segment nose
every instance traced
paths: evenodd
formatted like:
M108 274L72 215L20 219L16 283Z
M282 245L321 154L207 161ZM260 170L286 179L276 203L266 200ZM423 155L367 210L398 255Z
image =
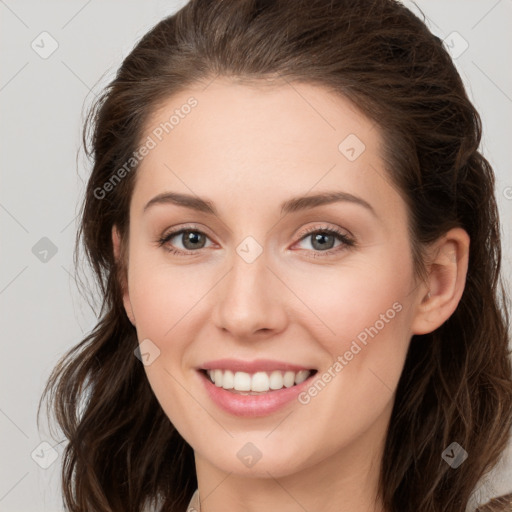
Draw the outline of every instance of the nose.
M231 269L218 285L214 299L215 303L213 310L212 320L219 329L229 332L234 338L242 340L252 340L263 337L271 337L285 329L288 320L284 303L287 296L282 282L269 267L264 251L255 261L248 263L235 252Z

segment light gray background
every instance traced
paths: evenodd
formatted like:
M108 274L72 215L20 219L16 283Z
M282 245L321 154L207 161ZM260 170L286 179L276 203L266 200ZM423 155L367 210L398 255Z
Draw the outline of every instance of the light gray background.
M36 512L62 510L60 491L60 465L63 448L51 438L44 424L39 432L36 423L36 408L48 375L60 356L69 348L78 343L93 326L95 317L77 291L73 278L72 255L78 209L89 167L80 149L80 133L85 109L111 77L133 45L151 26L186 2L89 0L47 1L0 0L0 63L1 161L0 222L2 237L0 261L0 307L4 356L1 361L0 432L0 507L1 511ZM416 2L428 17L431 30L451 44L456 64L483 119L484 127L483 151L497 172L497 195L500 202L504 240L505 269L508 282L512 273L511 250L512 189L511 160L512 82L510 61L512 14L512 0L427 0ZM512 491L512 449L492 477L478 498ZM54 255L31 249L44 237L49 238L58 250ZM39 36L46 30L59 45L54 53L44 59L31 47L33 43L41 54L52 48L49 36ZM56 452L57 460L44 470L33 459L50 461L52 451L40 442L49 442ZM415 5L405 3L417 12Z

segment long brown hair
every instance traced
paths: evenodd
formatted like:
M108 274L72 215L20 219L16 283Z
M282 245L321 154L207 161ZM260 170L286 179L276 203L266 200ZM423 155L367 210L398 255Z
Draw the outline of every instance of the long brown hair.
M500 231L492 168L478 150L481 137L481 120L466 93L449 54L421 19L395 0L193 0L176 13L162 20L139 41L92 109L84 130L84 144L93 164L82 210L75 255L82 245L98 281L102 304L96 328L79 344L62 357L50 377L41 400L50 393L49 408L69 442L63 455L62 480L65 504L71 512L100 511L139 512L147 505L160 506L159 510L183 512L197 484L193 452L167 418L151 390L141 363L132 353L138 345L136 334L123 309L122 292L126 268L114 260L111 231L116 224L125 240L136 166L105 195L97 192L130 159L140 143L147 119L161 101L193 84L224 76L252 82L271 77L286 84L295 81L318 85L347 98L381 128L385 142L384 158L390 176L408 206L414 262L418 275L425 276L424 248L454 226L465 228L471 239L468 275L464 294L454 314L431 334L413 336L396 394L381 470L380 492L387 511L464 512L477 483L497 463L507 444L512 426L512 372L508 342L508 300L500 278L501 256ZM470 452L466 461L456 469L449 467L441 453L454 441ZM510 505L498 504L491 510L510 510Z

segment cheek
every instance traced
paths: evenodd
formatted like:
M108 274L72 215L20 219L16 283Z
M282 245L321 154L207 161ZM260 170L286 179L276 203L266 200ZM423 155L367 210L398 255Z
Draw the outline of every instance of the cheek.
M413 276L412 264L409 258L390 253L383 248L370 257L349 259L339 265L308 272L299 270L288 272L287 281L293 283L295 292L308 307L304 311L304 318L311 318L310 327L315 328L314 337L320 341L332 356L339 355L350 349L353 340L358 340L363 344L370 339L379 338L381 344L392 343L398 333L408 332L407 325L410 317L406 314Z
M391 399L401 374L410 340L409 330L411 318L410 293L413 276L411 260L403 252L404 256L397 254L380 255L374 259L363 261L333 269L329 274L316 273L314 279L296 276L296 280L302 282L300 289L301 296L306 298L308 306L315 316L308 313L308 318L317 319L309 323L311 332L316 341L330 356L324 373L318 376L319 384L305 393L303 403L311 403L316 415L328 410L332 416L324 421L344 422L346 411L358 411L360 421L373 417ZM331 407L323 408L322 404L331 403ZM378 261L378 266L372 263Z
M209 284L209 278L202 270L194 271L182 266L163 263L152 254L134 251L131 256L129 273L130 299L135 316L137 335L140 343L148 339L158 347L159 354L150 365L144 367L151 388L166 414L178 430L187 440L190 433L195 431L196 425L204 423L204 411L191 397L189 389L190 385L187 375L191 341L197 339L201 323L196 321L198 314L204 316L201 299L213 285Z
M164 341L171 336L174 330L182 327L181 323L187 320L204 295L212 288L211 275L203 269L170 264L152 254L145 254L142 250L139 254L134 254L130 261L129 282L130 300L135 316L139 338L142 336Z

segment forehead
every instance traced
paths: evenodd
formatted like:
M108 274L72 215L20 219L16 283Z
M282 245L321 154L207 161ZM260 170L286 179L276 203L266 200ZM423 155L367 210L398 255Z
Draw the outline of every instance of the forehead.
M309 143L303 150L295 145L292 149L295 154L307 153L314 146L317 152L338 150L338 144L348 135L353 134L371 144L380 137L374 123L361 114L350 101L317 85L302 83L275 83L262 80L245 83L223 78L218 78L209 83L190 87L160 102L149 117L145 127L145 134L152 134L158 139L165 139L167 143L177 145L186 141L204 146L214 140L217 147L233 146L236 141L244 151L261 150L259 143L265 144L266 152L260 151L260 157L279 146L282 152L295 142Z
M317 85L301 83L270 84L265 81L247 84L225 79L217 79L208 84L190 87L166 99L148 118L142 140L152 142L152 148L139 165L136 190L145 197L169 189L206 196L226 194L228 189L232 203L238 197L244 197L246 209L254 198L272 200L288 195L304 194L313 189L343 188L347 193L354 193L364 188L369 189L369 194L376 196L390 185L380 157L382 142L378 126L359 112L346 98L336 95Z

